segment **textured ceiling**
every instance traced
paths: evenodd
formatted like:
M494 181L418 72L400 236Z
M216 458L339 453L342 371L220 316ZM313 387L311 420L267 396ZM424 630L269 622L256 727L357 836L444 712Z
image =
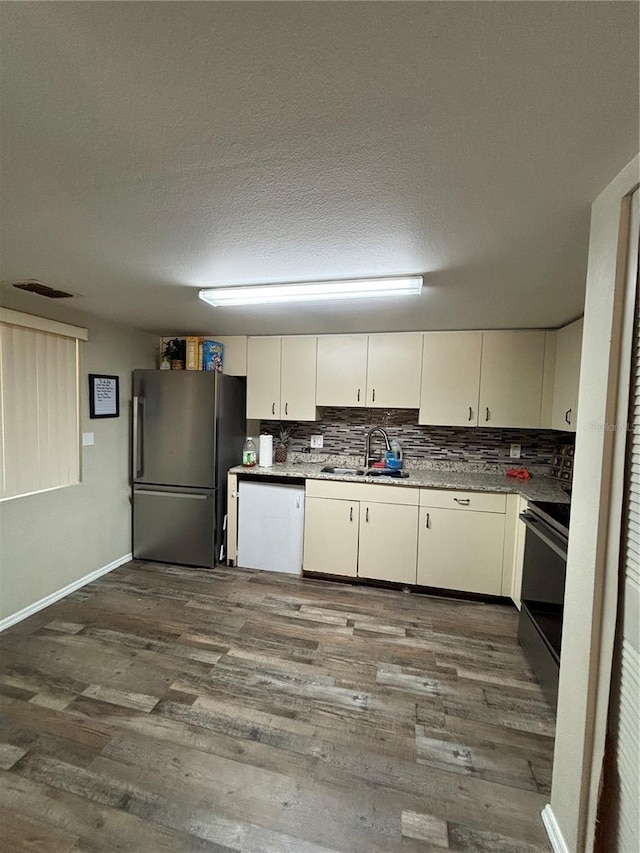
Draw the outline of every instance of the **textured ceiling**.
M582 312L590 202L638 150L638 3L630 2L92 3L1 3L2 141L1 280L35 278L77 294L76 307L156 332L260 333L560 325ZM212 309L197 300L197 287L209 285L393 274L423 271L427 287L420 298L248 309Z

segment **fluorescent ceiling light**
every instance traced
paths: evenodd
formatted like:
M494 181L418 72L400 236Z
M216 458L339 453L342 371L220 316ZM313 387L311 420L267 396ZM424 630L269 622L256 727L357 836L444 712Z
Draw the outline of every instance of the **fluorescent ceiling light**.
M423 282L422 276L399 277L334 281L322 281L280 284L267 284L204 289L199 291L199 298L215 307L238 306L259 304L345 299L368 298L391 296L420 295Z

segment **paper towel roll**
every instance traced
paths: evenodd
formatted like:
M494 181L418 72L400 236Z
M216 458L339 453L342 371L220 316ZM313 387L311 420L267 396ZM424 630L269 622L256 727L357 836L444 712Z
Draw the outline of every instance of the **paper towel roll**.
M259 437L259 459L258 463L260 467L272 467L273 463L273 437L270 435L261 434Z

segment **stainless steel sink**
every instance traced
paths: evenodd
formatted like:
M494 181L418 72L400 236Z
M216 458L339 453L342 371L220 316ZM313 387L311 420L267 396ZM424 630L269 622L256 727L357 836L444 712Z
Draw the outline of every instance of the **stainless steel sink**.
M321 473L325 473L334 474L338 476L359 476L382 477L405 478L409 477L409 473L399 470L395 470L375 468L366 469L362 468L346 468L327 465L321 469Z
M378 477L407 478L409 477L409 473L401 470L393 469L387 469L371 468L365 471L365 476Z

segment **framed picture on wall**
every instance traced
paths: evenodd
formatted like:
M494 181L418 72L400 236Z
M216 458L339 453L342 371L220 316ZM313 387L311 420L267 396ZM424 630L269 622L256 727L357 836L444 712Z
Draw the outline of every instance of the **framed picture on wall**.
M119 376L113 375L89 374L89 393L90 419L101 418L110 418L119 417Z

